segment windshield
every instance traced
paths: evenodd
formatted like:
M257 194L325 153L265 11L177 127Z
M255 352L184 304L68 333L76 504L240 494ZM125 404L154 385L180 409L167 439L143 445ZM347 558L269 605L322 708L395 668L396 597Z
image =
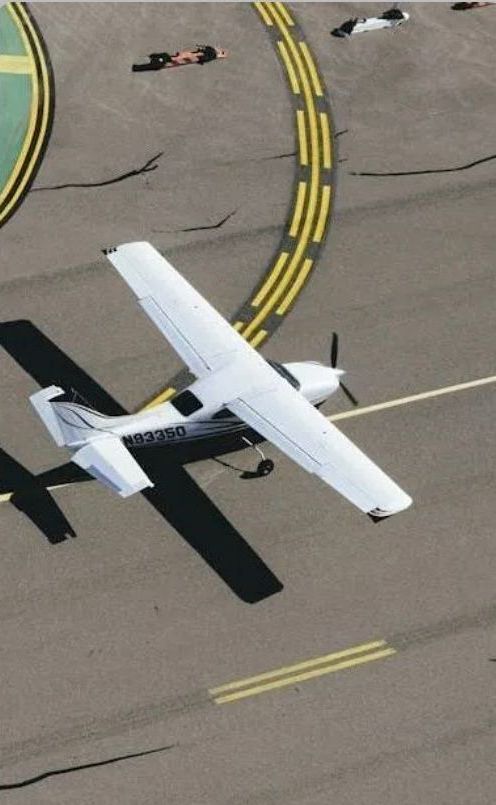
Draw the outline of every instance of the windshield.
M268 360L269 365L293 386L294 388L299 389L301 384L299 382L288 370L285 366L272 360Z

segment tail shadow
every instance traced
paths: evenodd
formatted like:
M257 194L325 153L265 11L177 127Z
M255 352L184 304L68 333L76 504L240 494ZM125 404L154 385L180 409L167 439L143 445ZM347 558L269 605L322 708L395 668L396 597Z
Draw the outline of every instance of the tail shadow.
M282 584L263 561L200 488L179 462L169 459L165 460L150 448L145 470L156 486L142 493L147 500L209 565L241 600L248 603L255 603L283 590ZM129 413L33 323L26 320L0 322L0 344L23 369L42 387L57 384L67 390L74 389L84 397L91 406L108 415L118 415ZM35 476L2 451L5 462L0 461L0 479L5 491L13 491L12 503L35 523L53 543L64 530L74 536L72 529L46 487L80 482L93 479L71 462L59 466Z

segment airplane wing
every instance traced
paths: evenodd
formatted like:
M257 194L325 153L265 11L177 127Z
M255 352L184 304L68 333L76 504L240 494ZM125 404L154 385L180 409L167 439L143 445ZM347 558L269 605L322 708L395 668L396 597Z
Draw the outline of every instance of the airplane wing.
M117 436L105 436L90 441L74 453L71 460L103 484L124 498L147 487L153 487L154 485L125 447Z
M146 242L134 242L103 251L110 261L135 293L142 307L158 328L170 342L196 377L204 377L242 354L252 351L246 342L200 293L194 289L152 245Z
M407 508L412 502L411 498L343 434L293 388L287 384L276 389L229 402L229 409L257 432L275 445L309 472L315 474L374 520L382 519Z

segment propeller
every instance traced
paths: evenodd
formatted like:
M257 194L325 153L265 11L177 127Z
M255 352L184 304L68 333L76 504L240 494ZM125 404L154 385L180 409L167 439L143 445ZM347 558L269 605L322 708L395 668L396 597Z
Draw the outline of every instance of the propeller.
M337 368L337 362L339 346L339 340L338 335L335 331L332 334L330 354L330 364L333 369ZM351 403L355 406L359 405L358 401L342 380L339 380L340 387Z

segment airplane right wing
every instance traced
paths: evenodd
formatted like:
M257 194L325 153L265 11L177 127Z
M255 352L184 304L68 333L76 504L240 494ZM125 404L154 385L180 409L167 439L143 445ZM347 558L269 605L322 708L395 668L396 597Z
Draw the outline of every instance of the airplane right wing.
M306 470L319 477L375 521L389 516L411 506L412 500L404 491L326 418L284 380L275 388L259 394L244 395L228 403L229 409L257 432L275 445Z

